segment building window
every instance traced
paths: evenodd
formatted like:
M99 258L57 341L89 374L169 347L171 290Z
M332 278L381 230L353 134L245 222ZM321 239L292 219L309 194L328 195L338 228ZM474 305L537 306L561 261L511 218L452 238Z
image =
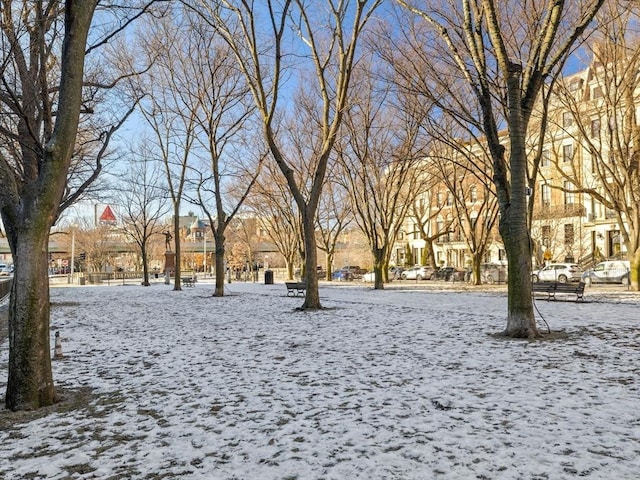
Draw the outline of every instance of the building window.
M591 173L596 173L596 157L593 153L589 152L588 152L586 153L585 154L585 164L586 166L588 161L590 165L590 169Z
M551 229L550 225L544 225L541 227L542 237L542 242L543 246L547 246L548 247L550 245Z
M475 231L478 216L477 212L472 212L470 218L470 226L472 231Z
M473 204L474 203L477 201L477 187L474 185L473 184L470 188L470 200Z
M594 138L599 138L600 136L601 127L601 123L599 119L593 119L591 122L590 128L591 132L591 137Z
M438 191L436 195L436 203L437 207L441 207L443 204L442 192Z
M453 205L453 195L450 191L447 196L447 206L449 206Z
M564 204L567 205L573 205L575 202L575 193L572 191L565 191L564 194ZM573 184L569 181L564 181L564 189L567 190L572 190L573 188Z
M541 152L541 165L542 167L546 167L551 165L550 152L547 148Z
M563 112L562 117L562 119L563 127L566 128L570 127L573 123L573 117L571 113L572 112Z
M563 145L563 162L571 162L573 158L573 145L571 144L565 144L567 145Z
M413 239L415 240L419 240L421 237L421 231L419 226L416 222L413 226Z
M574 228L573 224L565 224L564 227L564 241L565 245L572 245L574 242Z
M592 91L592 98L595 99L600 98L603 96L602 89L600 86L596 86L598 87L594 87Z
M550 206L551 200L551 190L550 186L546 184L542 184L541 187L541 198L542 206L543 208L548 207Z

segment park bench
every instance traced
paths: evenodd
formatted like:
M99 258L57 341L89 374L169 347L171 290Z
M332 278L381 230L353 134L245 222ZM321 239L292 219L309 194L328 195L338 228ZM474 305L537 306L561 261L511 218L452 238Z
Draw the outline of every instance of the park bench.
M567 294L576 294L576 301L583 300L585 285L584 281L577 284L552 282L534 282L532 285L532 292L547 293L547 300L556 300L556 293Z
M197 282L197 278L195 277L181 277L181 283L186 287L194 287L196 282Z
M306 282L285 282L287 290L287 296L301 296L305 295L306 287Z

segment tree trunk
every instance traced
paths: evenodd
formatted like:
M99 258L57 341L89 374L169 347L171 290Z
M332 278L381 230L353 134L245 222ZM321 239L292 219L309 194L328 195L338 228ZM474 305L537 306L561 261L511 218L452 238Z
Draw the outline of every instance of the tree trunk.
M629 283L632 290L636 291L640 290L640 249L638 249L634 255L630 256L630 262Z
M481 271L482 255L477 253L472 256L472 281L473 285L482 285Z
M224 296L225 268L224 269L225 243L225 239L224 234L220 232L220 228L219 228L214 236L215 248L215 288L213 296L218 297Z
M9 314L9 371L6 398L6 407L10 410L29 410L52 404L56 399L51 366L50 337L50 312L48 270L48 227L35 228L17 235L15 253L16 265L12 287Z
M384 283L383 272L386 262L386 253L385 249L374 249L374 289L378 290L380 289L384 289Z
M314 215L305 215L303 221L305 256L305 276L307 285L306 288L306 297L301 309L322 309L319 297L317 271L316 273L317 263L317 246L315 232L315 220Z
M141 245L142 264L143 268L143 279L142 286L150 286L149 275L148 261L147 254L147 246L144 240Z
M174 240L175 249L174 282L174 290L181 290L181 251L180 240L179 203L174 209Z
M532 290L530 271L530 258L529 247L510 234L508 239L503 235L508 261L508 283L509 287L507 324L504 335L515 338L534 338L538 336L536 324L533 312Z
M499 144L497 134L493 138L494 144L491 148L494 165L494 176L500 212L499 229L504 243L508 261L508 301L507 324L504 335L515 338L535 338L539 336L534 316L531 280L531 244L528 217L526 190L527 166L527 158L525 141L527 126L521 107L520 88L522 69L520 65L510 63L507 70L508 116L510 151L510 189L504 160L505 149Z
M331 281L332 279L333 271L332 267L333 263L333 259L334 257L333 253L327 253L326 258L326 277L325 277L327 281Z
M291 260L285 260L287 273L287 280L294 280L294 262Z

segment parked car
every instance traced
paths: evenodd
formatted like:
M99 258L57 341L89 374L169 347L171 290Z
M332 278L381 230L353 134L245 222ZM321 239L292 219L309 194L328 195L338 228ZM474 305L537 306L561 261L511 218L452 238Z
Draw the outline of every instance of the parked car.
M363 276L363 281L372 283L375 282L375 272L373 271L372 271L365 273Z
M345 270L340 269L333 272L332 277L335 280L341 281L345 281L352 280L353 278L349 272Z
M12 268L5 264L0 264L0 276L9 276L12 272Z
M560 283L575 282L580 282L583 271L577 264L571 263L552 263L532 273L532 282L556 282Z
M591 283L620 283L623 285L628 285L629 283L630 261L616 260L614 261L603 261L594 266L594 268L586 271L582 274L582 281L587 285L591 285Z
M435 272L432 279L448 281L450 280L457 281L464 281L466 273L465 270L449 266L451 267L442 267Z
M424 266L415 266L403 271L400 278L404 280L422 280L431 279L434 273L434 269L432 267Z
M341 268L333 273L333 279L343 281L347 281L356 279L360 279L368 271L362 269L358 266L349 266L349 265Z
M482 283L492 284L499 283L505 283L507 280L507 268L505 265L492 263L483 263L480 267L480 274Z
M405 270L405 268L400 266L394 266L389 269L389 279L401 279L401 275Z

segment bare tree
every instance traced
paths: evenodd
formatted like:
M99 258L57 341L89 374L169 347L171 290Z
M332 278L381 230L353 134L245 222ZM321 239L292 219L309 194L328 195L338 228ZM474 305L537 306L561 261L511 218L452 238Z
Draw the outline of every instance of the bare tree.
M447 231L455 234L457 238L465 242L471 259L472 282L478 286L481 282L481 264L488 249L493 243L495 227L498 217L497 198L491 182L487 178L485 173L490 167L490 160L483 145L474 143L460 142L459 138L452 134L456 129L452 126L442 128L447 132L443 135L439 135L438 147L434 147L430 160L447 200L436 199L436 203L440 203L437 209L441 212L445 207L451 214L453 211L454 224L447 225ZM433 126L430 130L434 132L438 127Z
M431 177L427 180L428 185L422 193L415 198L408 211L408 217L415 223L414 228L415 229L404 233L411 234L418 234L425 243L424 264L429 265L435 269L438 268L433 245L438 239L450 233L453 227L451 223L442 224L443 229L431 228L431 226L438 218L441 214L444 204L438 201L438 177L426 168L420 173Z
M252 3L225 0L214 3L194 0L190 2L229 43L247 80L262 119L263 132L271 153L287 181L288 186L302 216L304 235L304 249L307 279L306 298L302 308L313 309L321 308L315 271L317 263L315 227L318 204L325 180L328 163L348 101L351 75L357 56L358 40L370 17L381 2L377 0L362 0L354 3L328 0L325 7L299 0L285 0L282 4L270 3L257 9ZM314 181L309 185L300 185L291 166L293 160L287 157L282 136L278 134L276 123L282 112L282 100L286 98L283 80L301 71L303 75L297 77L308 98L318 103L316 147L305 160ZM295 60L299 64L288 71L286 62ZM289 32L295 32L297 37L290 37ZM262 26L268 30L259 31ZM257 18L267 18L266 22Z
M592 63L583 74L571 76L558 83L556 115L551 119L555 136L573 139L573 145L582 146L582 151L575 147L572 162L566 162L562 155L550 155L554 167L553 171L561 180L556 187L572 198L577 194L586 194L588 199L604 207L604 212L615 218L632 268L630 277L632 286L636 291L639 287L640 251L640 114L637 107L640 102L640 78L637 73L640 69L640 37L637 26L640 19L638 10L630 5L623 11L619 5L612 5L602 12L601 26L591 45ZM590 245L593 254L597 246ZM575 214L584 214L581 208Z
M317 223L318 231L318 248L326 253L326 280L331 281L333 274L333 261L335 257L337 244L341 235L351 223L354 217L348 194L345 188L335 181L336 173L328 173L328 181L325 186L324 193L320 200L318 211Z
M179 28L181 13L174 10L161 22L155 22L147 28L148 36L142 39L147 56L155 58L154 66L143 79L142 89L150 95L141 105L141 112L151 128L155 142L156 156L163 166L173 211L173 237L175 249L174 290L181 290L181 258L180 211L193 167L193 152L197 134L197 120L201 107L194 104L183 82L192 75L190 69L192 65L189 60L194 46L186 40L190 35L187 29Z
M287 279L294 280L294 268L302 250L301 240L302 236L302 226L301 217L295 203L292 199L286 182L274 164L266 164L252 194L248 206L255 214L259 223L268 234L285 261L287 272Z
M338 144L339 160L342 164L345 186L350 195L356 223L367 239L374 262L375 281L374 288L381 289L388 276L388 266L393 245L403 225L403 221L415 199L423 190L426 185L424 176L419 173L429 143L422 128L429 108L413 101L413 97L394 95L387 84L382 84L366 72L360 71L358 92L354 96L354 102L344 119L344 140Z
M431 83L428 90L421 89L422 93L439 102L443 112L454 117L471 132L482 131L492 162L492 176L496 191L500 213L499 228L508 258L508 302L507 323L504 334L511 337L538 337L531 294L531 253L527 205L528 167L526 140L532 112L545 82L559 72L575 44L585 33L605 0L593 0L577 3L551 0L538 3L534 9L528 3L516 2L499 3L492 0L471 0L427 2L425 8L410 0L397 1L425 23L420 25L408 19L403 24L413 54L422 59L419 76L428 75ZM469 92L475 100L475 108L470 111L466 94L459 97L459 89ZM415 70L403 69L409 84L420 88L413 79ZM508 132L508 147L502 144L501 129L504 125ZM402 50L406 57L407 48L405 44Z
M148 152L143 151L145 146L141 146L140 158L129 161L129 169L120 179L118 191L118 200L123 212L121 231L134 242L140 253L143 271L143 280L142 285L149 286L148 246L153 236L161 234L163 227L161 223L163 218L169 211L166 187L163 182L164 174Z
M215 285L214 296L224 296L225 231L240 210L259 174L262 162L266 156L265 145L259 145L260 133L254 117L255 107L241 72L237 69L235 59L228 45L213 31L205 25L201 17L188 10L182 17L184 36L181 41L188 54L181 58L181 68L173 71L174 79L189 100L184 106L184 110L193 112L196 123L197 151L201 161L194 163L197 197L192 201L199 206L208 218L215 244Z
M0 207L15 265L9 313L9 332L10 346L6 406L10 410L32 409L54 403L56 398L50 359L49 319L48 250L49 231L58 215L74 148L82 103L83 72L87 36L97 2L88 0L84 2L66 2L64 16L65 33L62 42L61 71L58 94L55 100L45 93L48 89L46 69L52 60L46 38L55 31L54 26L61 20L57 2L47 5L42 2L29 3L2 1L2 71L3 89L0 95L3 110L12 116L13 128L2 130L0 157ZM27 42L22 38L24 34L31 36Z

